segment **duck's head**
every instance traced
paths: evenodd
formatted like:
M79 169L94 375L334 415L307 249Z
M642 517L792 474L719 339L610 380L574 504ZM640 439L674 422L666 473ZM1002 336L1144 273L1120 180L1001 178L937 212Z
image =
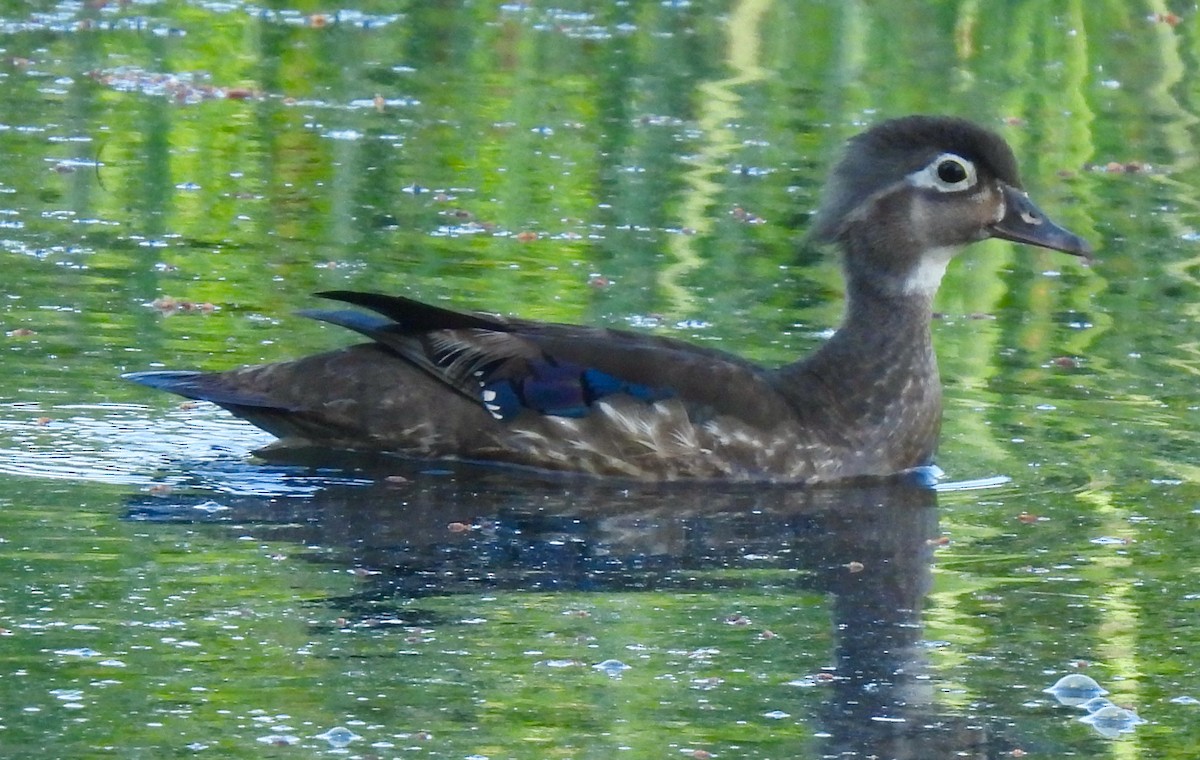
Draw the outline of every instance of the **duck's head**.
M912 116L886 121L851 139L829 179L810 235L815 241L841 244L850 286L864 286L890 294L934 294L950 259L966 244L992 237L1058 250L1089 259L1092 251L1085 240L1054 223L1035 205L1022 188L1014 155L1005 141L995 133L963 119L938 116Z

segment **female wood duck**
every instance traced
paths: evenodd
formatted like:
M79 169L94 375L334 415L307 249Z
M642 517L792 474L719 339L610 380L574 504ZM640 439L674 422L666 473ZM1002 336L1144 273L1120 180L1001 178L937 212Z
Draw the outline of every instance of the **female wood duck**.
M396 296L346 291L323 292L320 296L368 310L309 310L304 315L358 332L372 341L292 361L217 372L157 371L124 375L137 382L219 405L282 439L269 447L321 447L391 452L415 457L477 460L640 479L719 479L807 482L892 474L931 463L940 428L941 388L930 333L931 303L949 261L965 245L994 236L1090 258L1088 243L1050 221L1022 191L1015 159L1002 137L967 121L935 115L889 120L852 139L826 185L811 236L841 248L849 302L841 329L811 356L779 368L765 368L727 353L673 339L611 329L536 322L487 314L452 311Z

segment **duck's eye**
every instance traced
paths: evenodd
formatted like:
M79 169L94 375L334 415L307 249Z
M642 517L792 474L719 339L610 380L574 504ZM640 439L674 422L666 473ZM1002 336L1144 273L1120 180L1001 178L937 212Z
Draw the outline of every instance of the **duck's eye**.
M965 167L958 161L951 159L940 161L937 166L937 176L944 182L948 184L957 184L962 182L967 179L968 175Z
M976 184L977 178L975 166L971 161L954 154L945 153L938 156L922 169L910 176L910 180L915 186L933 189L942 192L957 192L969 189Z

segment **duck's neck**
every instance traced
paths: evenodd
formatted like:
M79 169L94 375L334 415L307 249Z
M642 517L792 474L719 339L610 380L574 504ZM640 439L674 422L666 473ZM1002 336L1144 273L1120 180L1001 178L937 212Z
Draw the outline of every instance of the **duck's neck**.
M877 288L849 281L844 321L833 337L811 356L791 366L789 370L819 375L826 383L843 386L849 390L876 389L876 395L885 395L889 389L898 392L912 379L934 386L938 384L937 368L931 338L932 298L926 293L895 294L880 292Z
M880 281L847 275L847 311L838 332L810 357L778 370L779 388L813 429L832 431L846 445L884 440L891 450L878 452L882 459L901 468L927 464L935 448L941 413L941 388L930 332L933 288L879 287Z

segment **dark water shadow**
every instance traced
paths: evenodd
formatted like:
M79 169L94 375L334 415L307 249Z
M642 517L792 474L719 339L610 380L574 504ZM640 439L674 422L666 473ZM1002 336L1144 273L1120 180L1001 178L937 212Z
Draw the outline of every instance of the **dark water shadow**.
M817 727L825 757L866 758L1002 757L1016 745L985 718L949 713L937 702L923 647L922 606L931 585L931 556L939 531L935 491L907 480L873 481L835 488L793 488L627 485L553 478L464 466L433 470L412 464L407 471L392 464L388 476L366 485L331 485L305 498L227 497L202 505L179 498L138 500L127 515L133 520L233 523L261 538L322 548L312 560L370 570L358 594L327 601L350 618L378 615L381 603L417 597L499 590L635 591L666 588L715 590L762 583L743 574L711 571L768 568L798 572L772 575L780 593L814 590L831 598L834 665Z

